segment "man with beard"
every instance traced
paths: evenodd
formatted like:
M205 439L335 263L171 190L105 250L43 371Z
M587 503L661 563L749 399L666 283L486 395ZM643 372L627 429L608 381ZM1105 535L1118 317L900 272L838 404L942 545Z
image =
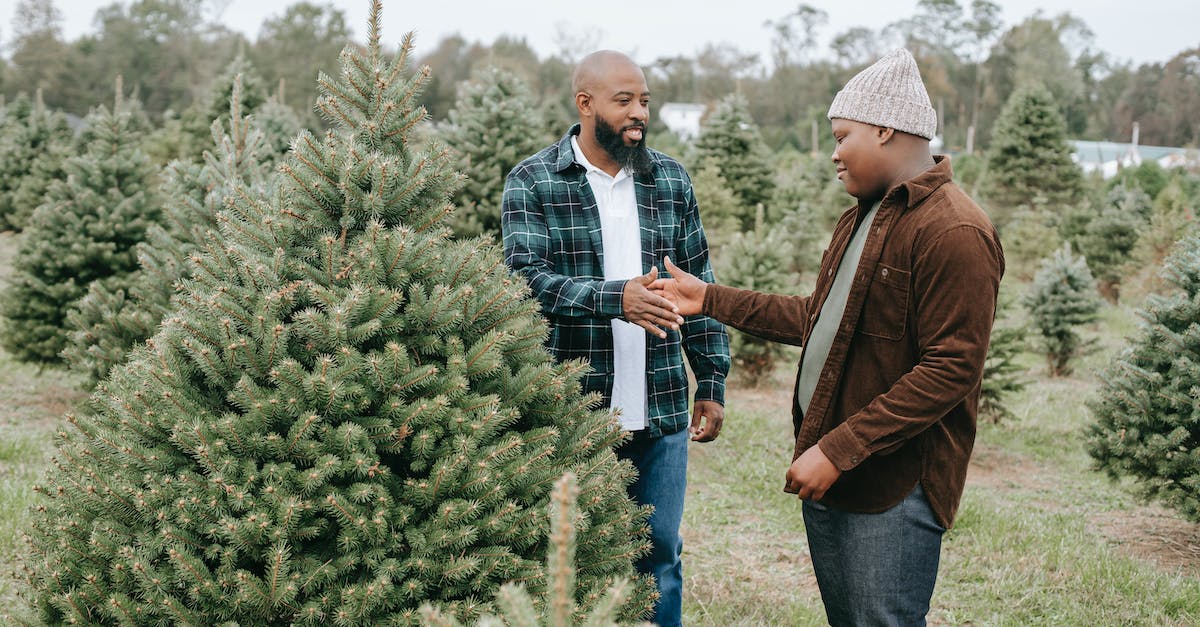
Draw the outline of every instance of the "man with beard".
M691 273L711 283L713 275L690 178L677 160L644 147L650 95L643 72L628 56L612 51L600 51L583 58L572 79L579 121L557 142L518 164L507 177L502 204L502 230L506 263L527 279L553 330L546 345L557 360L587 359L592 369L582 380L585 392L598 392L632 436L616 452L637 467L638 477L628 490L637 503L651 506L651 552L637 562L638 571L654 575L661 593L653 619L661 626L680 625L682 586L680 524L684 501L688 439L706 443L718 437L724 418L724 383L730 363L728 338L723 326L707 316L680 317L671 303L646 289L660 270L655 264L668 255ZM681 352L687 355L697 383L693 409L688 412L688 382Z

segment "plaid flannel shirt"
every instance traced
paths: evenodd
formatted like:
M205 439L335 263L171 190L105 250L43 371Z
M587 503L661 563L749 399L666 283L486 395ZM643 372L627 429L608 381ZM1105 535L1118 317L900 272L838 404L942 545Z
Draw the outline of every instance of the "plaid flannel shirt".
M552 328L547 347L556 360L587 359L592 369L583 379L584 392L601 392L605 406L610 406L614 375L612 319L621 317L624 280L604 280L601 227L597 206L583 167L575 161L570 138L581 130L576 123L561 140L518 164L507 177L502 203L503 246L507 264L527 280ZM710 400L724 404L725 379L730 365L729 341L724 326L710 317L698 315L688 317L678 332L668 330L666 340L647 334L648 430L653 437L674 433L689 426L687 377L681 352L686 354L697 382L696 400ZM678 161L652 150L653 177L639 177L634 181L640 223L642 272L658 264L660 276L668 276L661 260L668 255L680 268L711 283L714 277L690 177Z

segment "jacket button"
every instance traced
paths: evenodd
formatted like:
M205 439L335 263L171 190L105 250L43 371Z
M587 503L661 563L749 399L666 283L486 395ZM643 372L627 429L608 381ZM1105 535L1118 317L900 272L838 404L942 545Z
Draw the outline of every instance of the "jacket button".
M889 271L887 268L883 268L881 273L883 277L887 277L889 273Z
M827 274L828 276L832 276L833 272L832 268L828 270Z
M850 460L852 462L851 463L855 464L859 463L859 457L855 456L852 456Z

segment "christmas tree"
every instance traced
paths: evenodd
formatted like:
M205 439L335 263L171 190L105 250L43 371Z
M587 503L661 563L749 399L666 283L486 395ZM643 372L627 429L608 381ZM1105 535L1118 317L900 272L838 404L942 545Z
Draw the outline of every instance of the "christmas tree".
M46 622L193 624L417 624L424 602L469 621L490 610L498 587L514 580L543 596L548 501L553 482L569 470L579 478L578 588L574 598L584 613L620 578L634 578L632 560L646 550L646 511L636 508L625 492L634 470L611 451L622 436L610 414L592 409L599 399L579 392L584 363L556 364L542 345L549 331L523 281L509 273L498 250L485 240L454 241L444 226L459 179L447 150L413 151L406 137L426 116L418 101L429 71L407 72L411 38L391 60L381 51L379 1L372 7L367 47L346 47L338 80L321 74L319 108L335 127L321 138L303 132L281 170L281 188L267 197L235 192L218 218L222 239L207 242L158 332L98 387L87 412L69 418L43 492L47 498L33 527L36 603ZM622 617L648 612L654 587L638 577Z
M1083 191L1082 173L1071 157L1071 149L1067 142L1066 122L1048 90L1040 86L1018 88L1009 98L996 122L988 155L988 178L985 184L984 196L995 220L1003 226L1016 208L1021 206L1060 207L1076 202Z
M224 126L228 121L230 110L229 103L233 95L235 76L240 83L240 111L245 115L252 113L266 102L267 94L262 81L247 58L240 53L207 87L191 106L178 115L168 112L162 126L154 131L147 142L150 151L157 162L165 163L178 159L187 161L203 159L203 153L214 148L211 126L216 120Z
M270 162L280 161L290 149L292 140L300 133L304 126L298 113L286 104L281 84L279 92L271 96L259 107L252 114L252 125L258 130L262 132L271 157Z
M576 533L580 520L577 509L578 491L576 479L573 474L567 473L556 483L550 502L551 541L547 553L546 568L549 579L547 598L540 603L518 584L504 584L497 595L497 604L502 611L499 616L486 615L477 622L478 627L520 626L525 627L570 627L576 625L603 627L618 625L617 611L630 591L630 583L626 580L619 581L607 591L604 598L586 616L577 611L573 594L576 576ZM454 616L448 616L431 606L426 604L421 610L424 624L433 627L462 627L462 623ZM639 624L650 627L649 622Z
M6 319L0 338L6 350L20 361L58 363L68 338L64 327L69 310L85 295L93 282L119 282L137 267L134 247L145 238L146 229L159 217L161 203L155 192L157 171L140 147L148 124L138 101L124 98L119 78L113 109L102 106L90 112L82 142L83 152L63 163L67 179L54 181L47 191L45 202L34 211L29 228L24 232L14 262L14 277L4 294L0 310Z
M1024 370L1016 360L1025 349L1027 328L1013 322L1009 311L1012 306L1013 299L1008 291L1001 289L999 311L993 326L982 378L979 409L980 415L996 422L1013 415L1007 406L1006 401L1010 395L1017 393L1026 387L1027 382L1022 375Z
M1196 402L1200 384L1200 236L1194 234L1184 239L1166 262L1164 276L1174 289L1148 298L1139 329L1115 362L1103 373L1101 388L1088 405L1096 419L1088 434L1088 449L1098 466L1114 478L1128 476L1136 479L1147 497L1156 498L1183 513L1189 520L1200 521L1200 403Z
M239 190L256 196L270 193L268 184L274 159L273 148L267 144L264 133L253 127L250 119L241 115L240 74L228 102L229 114L213 122L211 128L213 151L205 152L205 165L176 161L167 166L161 196L165 202L162 221L149 227L145 241L137 246L138 270L119 282L93 283L84 298L68 313L67 326L71 338L63 354L72 370L82 373L90 385L103 378L113 366L124 361L133 345L150 338L169 309L171 297L179 280L191 274L187 259L200 250L207 240L217 236L217 217L227 199Z
M720 167L714 158L704 159L692 176L694 192L698 206L702 212L702 221L713 258L720 258L723 247L734 235L742 232L741 218L744 211L739 200L721 174Z
M786 151L777 157L776 186L770 206L776 210L776 229L782 232L792 248L788 268L793 274L815 276L824 248L830 243L833 228L840 216L850 205L844 186L831 174L833 167L827 159Z
M73 149L73 135L61 113L49 111L44 105L39 89L33 102L22 94L4 108L4 114L0 121L0 230L21 230L27 227L33 211L43 202L45 193L52 181L64 178L63 165Z
M723 282L734 287L772 293L787 293L795 290L795 275L788 270L792 254L783 230L770 228L763 222L763 211L761 205L757 212L754 231L735 234L723 250L721 258L725 261L721 273ZM738 371L744 373L744 379L753 385L766 384L777 361L785 352L785 346L741 331L730 330L730 351Z
M512 73L499 69L490 69L463 86L442 135L445 143L456 153L458 169L467 175L467 180L453 198L458 207L452 223L455 233L461 236L472 236L486 233L500 237L500 208L506 176L520 161L546 146L553 138L544 132L546 125L537 100L526 83Z
M1048 363L1050 376L1069 375L1072 371L1071 360L1081 354L1088 346L1075 328L1081 325L1096 320L1101 303L1094 280L1084 258L1073 254L1069 242L1042 263L1023 301L1029 311L1033 328L1039 335Z
M1149 294L1162 291L1168 285L1161 271L1169 254L1181 240L1196 230L1197 224L1194 207L1196 202L1193 196L1187 193L1181 181L1177 178L1170 181L1154 200L1149 223L1138 238L1125 269L1126 278L1123 283L1122 298L1138 303Z
M728 96L721 101L705 123L697 143L698 154L701 161L712 159L718 164L722 178L730 185L741 206L740 217L744 231L754 227L755 209L758 205L770 202L774 189L774 181L769 149L764 141L758 128L750 114L748 101L740 94L735 93Z

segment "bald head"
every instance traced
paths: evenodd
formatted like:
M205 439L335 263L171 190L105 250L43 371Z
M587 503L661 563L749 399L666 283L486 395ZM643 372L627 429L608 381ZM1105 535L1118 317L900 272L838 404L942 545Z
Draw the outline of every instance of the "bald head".
M601 50L588 55L580 61L573 75L573 92L577 94L581 92L594 92L598 86L604 84L605 79L615 74L634 71L641 75L641 69L631 58L620 52L609 50Z

